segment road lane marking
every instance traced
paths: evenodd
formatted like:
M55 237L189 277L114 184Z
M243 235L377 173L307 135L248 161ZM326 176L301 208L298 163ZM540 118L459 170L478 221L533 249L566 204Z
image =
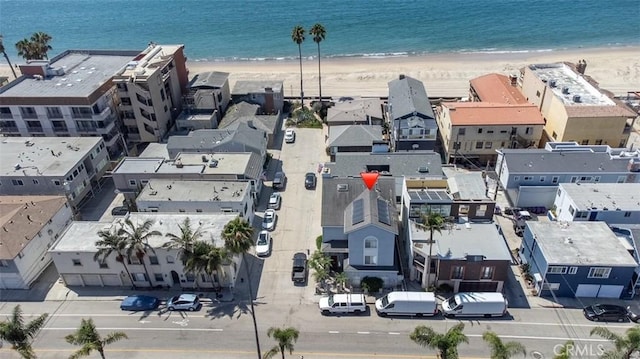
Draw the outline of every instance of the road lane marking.
M223 332L223 329L217 328L156 328L143 328L127 327L113 328L101 327L98 329L105 330L115 330L122 331L126 330L135 331L190 331L213 332ZM69 330L72 331L76 331L77 327L70 328L58 327L53 327L51 328L43 328L40 330L61 331L65 331Z
M337 331L329 331L330 334L338 334L341 332Z
M358 331L357 334L370 334L370 332Z
M388 334L393 335L399 335L402 333L396 332L388 332Z

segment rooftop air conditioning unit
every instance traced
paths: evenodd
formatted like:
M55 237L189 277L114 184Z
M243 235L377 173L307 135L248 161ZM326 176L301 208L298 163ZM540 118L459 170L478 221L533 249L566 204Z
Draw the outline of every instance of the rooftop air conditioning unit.
M554 79L550 79L548 83L550 87L555 88L557 84L556 80Z
M337 191L340 192L347 192L349 188L348 184L338 184L337 187Z
M218 165L218 160L212 159L211 160L209 163L209 168L216 168Z
M573 98L573 102L578 103L582 102L581 101L581 96L579 95L574 95Z
M563 87L562 89L562 93L565 94L569 94L569 88L567 87Z

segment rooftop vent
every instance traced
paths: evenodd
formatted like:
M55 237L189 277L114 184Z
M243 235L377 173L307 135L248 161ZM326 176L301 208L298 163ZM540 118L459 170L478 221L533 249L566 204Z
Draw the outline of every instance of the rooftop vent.
M425 166L422 166L418 168L418 172L421 173L429 173L429 168Z
M178 168L183 168L183 165L181 161L179 160L175 162L175 166Z
M204 163L208 162L208 159L206 155L202 155L202 162Z
M549 86L553 88L555 88L557 84L557 81L554 79L552 79L548 81Z
M338 184L337 187L337 191L340 192L347 192L349 189L349 185L347 184Z
M208 168L216 168L218 165L218 160L214 159L211 159L208 166L210 167Z
M581 101L581 96L579 95L574 95L573 98L573 102L578 103L582 102Z
M565 86L565 87L562 88L562 93L565 94L569 94L569 88Z

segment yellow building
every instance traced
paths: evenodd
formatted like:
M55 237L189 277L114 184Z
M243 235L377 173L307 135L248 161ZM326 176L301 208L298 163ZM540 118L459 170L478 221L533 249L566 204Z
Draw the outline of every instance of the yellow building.
M627 120L636 116L628 107L613 100L592 83L583 75L567 64L561 63L529 65L523 69L518 80L522 92L528 101L536 105L541 113L545 122L544 131L541 141L541 146L548 142L575 142L585 145L608 145L612 147L625 147L630 134L630 128L627 124Z

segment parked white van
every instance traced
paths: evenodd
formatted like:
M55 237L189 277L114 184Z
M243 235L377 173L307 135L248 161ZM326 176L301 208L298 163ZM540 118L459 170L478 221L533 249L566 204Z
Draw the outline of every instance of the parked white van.
M363 294L335 294L320 299L319 303L319 307L322 313L322 314L341 313L355 313L357 314L366 312L366 301Z
M447 317L490 317L494 316L499 317L504 316L507 312L508 302L501 293L491 292L468 292L464 293L458 293L443 302L442 303L443 314Z
M399 292L392 292L377 300L375 303L376 312L381 316L394 315L399 315L416 316L420 317L425 316L433 316L438 313L437 302L434 293L430 292Z

